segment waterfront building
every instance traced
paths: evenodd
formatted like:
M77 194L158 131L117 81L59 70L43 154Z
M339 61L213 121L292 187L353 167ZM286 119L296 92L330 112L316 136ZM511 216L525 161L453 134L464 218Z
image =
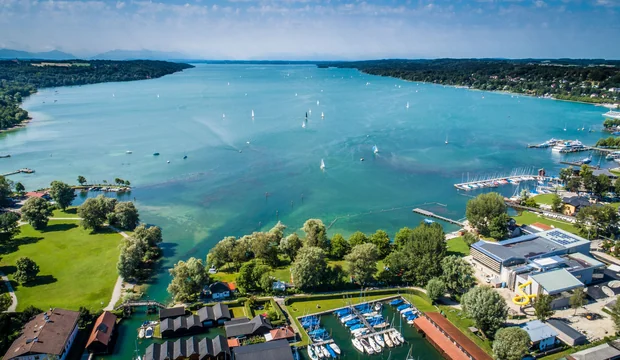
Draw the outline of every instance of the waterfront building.
M225 322L225 330L227 338L241 338L259 335L264 335L270 332L273 328L269 320L261 315L257 315L251 320L245 317L239 318L235 318L229 321Z
M110 352L110 344L115 327L117 318L118 317L109 311L105 311L97 318L86 346L86 349L90 352L96 354L104 354Z
M168 341L161 343L153 343L147 347L143 360L174 360L181 359L204 360L227 360L231 359L230 351L226 338L220 335L212 339L206 338L200 339L193 337L186 339L179 339L175 341Z
M237 347L232 350L233 358L236 360L294 360L291 348L286 340L278 340L264 343L250 345Z
M544 323L539 320L534 320L529 322L528 322L522 326L522 329L526 331L530 338L531 344L531 348L537 350L544 351L555 347L558 334L552 327Z

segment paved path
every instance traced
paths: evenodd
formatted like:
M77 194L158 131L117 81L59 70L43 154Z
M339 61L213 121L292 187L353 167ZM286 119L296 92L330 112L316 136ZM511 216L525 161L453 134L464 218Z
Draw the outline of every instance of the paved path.
M18 302L17 298L11 285L8 278L4 273L0 272L0 277L4 282L6 286L10 296L12 300L12 304L9 307L5 312L15 312Z
M115 305L120 299L122 294L122 290L123 280L121 276L119 276L115 284L110 302L108 304L103 310L110 311L114 310ZM123 231L114 227L109 225L109 227L118 233L125 238L129 238L129 236Z

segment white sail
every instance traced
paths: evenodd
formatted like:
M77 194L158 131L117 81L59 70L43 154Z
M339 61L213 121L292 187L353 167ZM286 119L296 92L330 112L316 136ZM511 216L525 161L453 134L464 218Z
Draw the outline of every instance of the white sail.
M410 105L409 106L409 102L406 103L406 108L408 109Z
M446 137L445 144L448 144L448 134Z
M225 114L224 115L223 113L222 118L225 118Z
M302 123L302 128L305 128L306 127L306 123L304 120Z
M251 117L254 117L255 115L253 109L251 112Z
M322 111L321 116L321 118L324 118L324 114Z
M326 169L324 168L326 167L323 159L321 159L320 169L322 170Z
M320 103L318 99L317 101L317 105L318 107Z
M372 149L374 154L377 154L379 151L377 146L375 144Z

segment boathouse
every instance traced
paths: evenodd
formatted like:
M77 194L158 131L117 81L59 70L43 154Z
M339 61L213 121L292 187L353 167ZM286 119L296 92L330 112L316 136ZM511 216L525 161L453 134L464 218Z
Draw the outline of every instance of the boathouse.
M227 338L233 338L231 337L240 338L259 335L263 335L270 332L273 328L269 320L261 315L258 315L250 320L244 317L240 318L235 318L225 323L225 330Z
M236 360L294 360L292 351L287 341L283 340L277 340L264 343L242 346L232 349L233 358Z
M441 353L443 357L449 360L492 360L492 358L444 317L442 314L435 312L428 312L414 320L414 325L418 331L423 333L428 341Z
M198 310L198 315L203 326L208 327L219 325L223 325L227 321L231 321L231 314L226 304L218 303L213 306L206 306Z
M179 339L176 341L167 341L163 343L153 343L147 347L143 360L173 360L182 359L203 360L231 360L230 351L227 340L223 336L219 335L212 339L205 338L201 339L194 337L187 339Z
M87 343L86 348L90 353L100 354L110 353L110 345L115 326L116 324L117 316L108 311L104 311L97 319Z

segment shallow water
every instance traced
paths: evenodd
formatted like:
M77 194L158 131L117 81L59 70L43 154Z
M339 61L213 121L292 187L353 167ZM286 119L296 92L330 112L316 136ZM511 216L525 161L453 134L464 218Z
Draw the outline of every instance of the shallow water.
M22 181L28 190L43 187L56 179L74 183L79 174L90 180L130 179L134 188L129 198L135 198L143 221L163 227L165 263L148 295L160 301L167 300L168 267L178 260L194 256L204 258L210 247L225 235L239 236L263 228L270 228L279 218L292 230L299 229L307 218L319 218L331 225L330 233L373 232L380 228L392 235L403 226L416 226L423 218L412 213L412 208L420 206L455 219L462 218L468 197L459 195L452 185L465 178L495 173L507 173L516 168L545 168L548 173L558 173L560 158L583 158L586 154L567 156L552 155L550 150L526 149L526 143L539 143L552 137L576 139L592 145L602 134L576 131L583 126L600 130L604 108L588 105L467 90L365 75L351 69L321 69L311 66L212 65L198 64L196 68L154 80L47 89L32 96L23 104L35 119L24 129L0 135L0 154L10 153L13 157L0 160L0 173L27 167L37 170L35 174L11 176L14 181ZM133 335L119 341L118 358L127 358L134 347ZM516 188L508 185L500 191L511 196ZM373 156L372 146L376 144L381 152ZM326 164L325 172L319 169L321 158ZM301 127L307 111L307 127Z

